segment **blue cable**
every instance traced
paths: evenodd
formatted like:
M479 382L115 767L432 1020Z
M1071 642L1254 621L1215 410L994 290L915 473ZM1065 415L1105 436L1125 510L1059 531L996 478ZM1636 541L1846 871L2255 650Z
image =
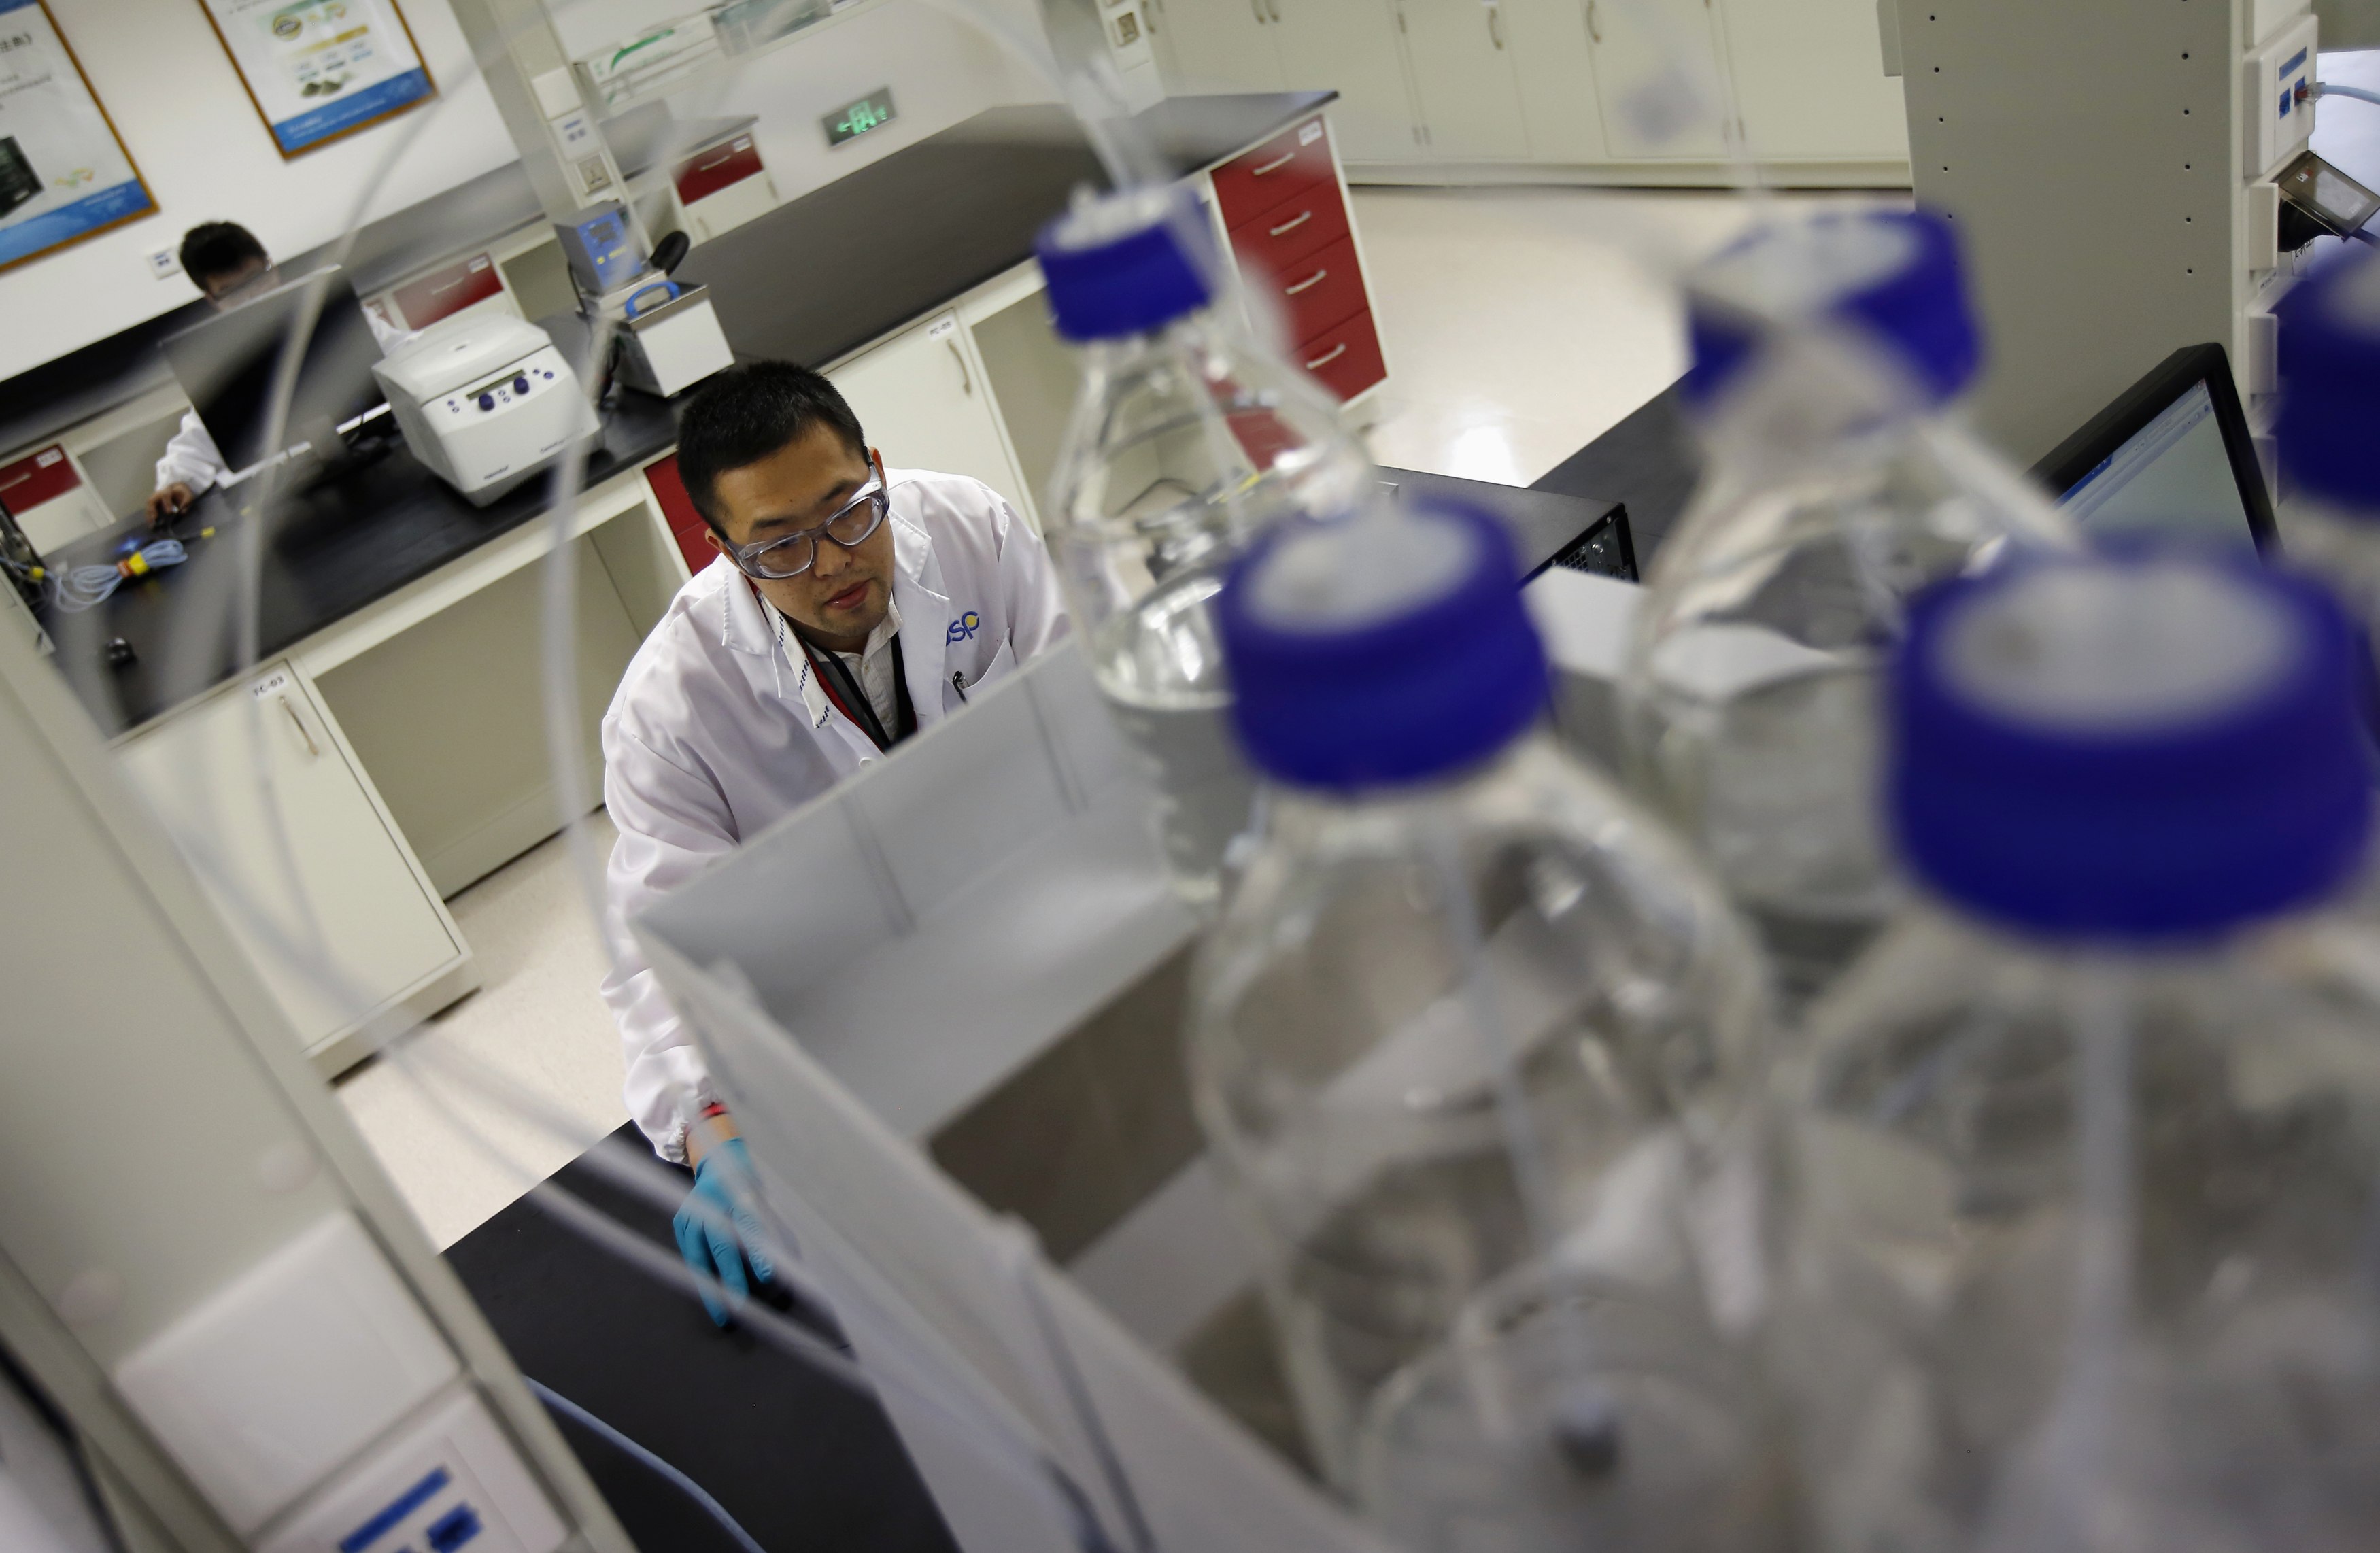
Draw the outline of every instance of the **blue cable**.
M526 1374L522 1379L545 1405L590 1430L672 1484L707 1513L748 1553L767 1553L766 1549L742 1527L719 1501L686 1474L599 1417Z
M2350 98L2380 105L2380 91L2353 86L2323 81L2315 83L2314 91L2315 96L2338 96Z

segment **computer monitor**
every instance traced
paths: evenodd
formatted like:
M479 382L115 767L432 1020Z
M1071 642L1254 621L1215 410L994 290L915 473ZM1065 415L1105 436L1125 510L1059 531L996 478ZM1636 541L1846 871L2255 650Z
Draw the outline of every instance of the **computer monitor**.
M322 462L335 462L344 449L335 430L379 405L382 397L370 370L382 354L352 287L334 266L306 275L162 342L160 347L232 472L247 471L280 453L308 445ZM286 419L277 440L270 434L273 390L292 327L319 309L298 364Z
M2178 350L2034 467L2034 471L2086 535L2149 534L2249 545L2269 554L2277 546L2270 498L2224 349L2208 343Z

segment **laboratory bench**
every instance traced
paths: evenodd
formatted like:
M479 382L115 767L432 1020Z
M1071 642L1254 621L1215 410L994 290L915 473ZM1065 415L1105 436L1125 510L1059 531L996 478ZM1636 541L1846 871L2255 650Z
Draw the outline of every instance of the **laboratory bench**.
M179 524L190 560L128 585L95 610L46 618L61 670L215 892L320 1070L342 1072L394 1029L429 1015L479 984L469 951L443 900L554 832L570 808L600 802L599 721L623 670L679 586L711 555L674 468L674 406L623 388L605 402L601 435L567 521L548 521L543 480L474 509L397 444L284 501L259 525L213 492ZM1030 246L1077 185L1103 182L1098 163L1062 109L997 108L892 153L696 247L678 275L706 285L738 356L792 358L828 371L891 463L974 475L1003 492L1038 529L1032 479L1053 466L1076 367L1050 327ZM1324 111L1330 92L1172 101L1139 115L1144 138L1206 200L1234 263L1248 224L1223 224L1260 190L1269 211L1336 211L1300 223L1346 227L1340 252L1355 252ZM546 748L541 625L546 557L571 546L582 789L565 800ZM1304 321L1322 335L1371 340L1321 364L1322 380L1354 401L1386 379L1360 283ZM12 381L0 394L0 425L18 431L39 420L42 396L89 413L96 390L67 382L61 366ZM272 940L309 923L346 985L299 974ZM134 518L57 549L59 562L106 559L141 530ZM118 340L85 353L90 372L155 370L153 339L128 354ZM243 546L261 558L253 602L238 596Z

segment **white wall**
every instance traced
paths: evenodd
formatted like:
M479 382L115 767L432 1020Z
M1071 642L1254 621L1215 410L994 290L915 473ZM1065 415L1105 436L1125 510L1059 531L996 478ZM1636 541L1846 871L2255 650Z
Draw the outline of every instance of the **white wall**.
M819 25L818 30L669 100L679 120L757 114L756 138L781 200L791 200L995 104L1054 100L1057 94L980 27L930 0L889 0ZM867 93L890 86L897 115L890 124L830 152L820 122L822 115ZM1032 0L978 0L981 10L1044 47L1038 13Z
M470 66L468 52L446 0L402 0L402 7L441 94L415 111L285 164L197 0L50 0L51 8L159 206L159 212L0 275L0 379L192 300L198 293L176 271L169 280L152 278L146 255L178 244L184 230L206 219L231 219L248 225L276 253L294 253L337 237L353 217L360 189L373 187L365 219L387 213L513 160L516 156L492 103ZM401 143L404 152L384 176L380 164Z
M355 217L358 190L374 186L363 220L388 213L516 159L498 111L470 66L468 48L446 0L402 0L403 9L442 93L432 104L285 164L196 0L51 0L52 8L159 205L161 212L0 275L0 378L6 378L195 298L196 291L179 273L154 279L146 256L176 246L189 225L226 218L249 225L274 253L297 252L335 237ZM1054 94L980 28L929 0L889 0L844 17L671 100L679 118L759 114L758 138L781 199L795 197L993 104L1050 99ZM833 152L827 151L819 116L865 93L890 85L898 111L893 123ZM969 0L1037 43L1042 38L1036 0ZM614 1L603 19L691 11L700 0L638 0L625 11ZM556 20L588 22L563 0ZM381 163L402 146L385 175Z

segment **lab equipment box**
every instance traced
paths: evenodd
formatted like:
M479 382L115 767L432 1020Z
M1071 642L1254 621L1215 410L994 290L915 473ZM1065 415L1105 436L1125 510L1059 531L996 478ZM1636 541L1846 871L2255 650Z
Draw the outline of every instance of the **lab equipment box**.
M1269 1349L1248 1300L1253 1276L1189 1116L1178 1042L1184 963L1196 926L1173 896L1148 820L1150 795L1103 711L1081 651L1071 642L1045 655L900 753L796 813L644 915L635 928L747 1138L769 1202L818 1278L962 1545L970 1551L1081 1543L1066 1521L1087 1506L1117 1545L1221 1549L1371 1549L1374 1535L1298 1474L1287 1428L1268 1428ZM1269 1449L1216 1405L1217 1397L1285 1449Z

